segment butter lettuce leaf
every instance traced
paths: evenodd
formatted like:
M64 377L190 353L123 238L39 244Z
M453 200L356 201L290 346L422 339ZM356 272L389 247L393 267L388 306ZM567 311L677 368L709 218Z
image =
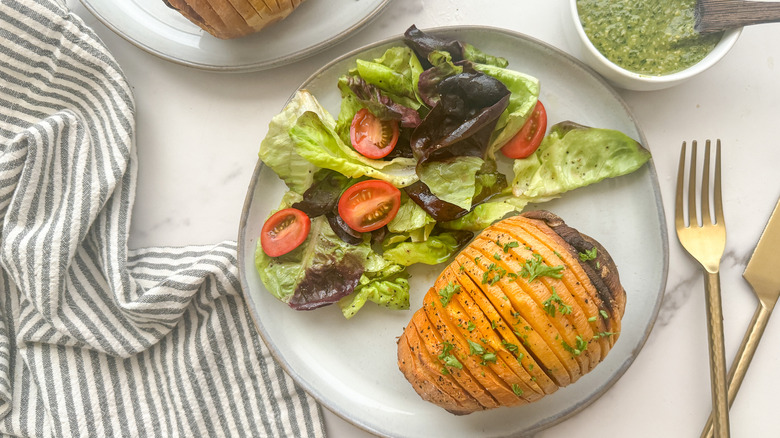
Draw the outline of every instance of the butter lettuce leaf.
M331 169L351 178L368 177L386 181L398 187L405 187L417 181L418 177L415 170L417 162L412 158L397 157L391 160L377 160L366 158L344 143L331 126L314 112L305 112L298 119L294 126L290 130L290 134L298 154L317 167Z
M426 240L418 242L406 241L385 245L383 249L383 257L390 261L404 266L408 266L419 263L431 265L439 264L447 261L470 240L473 234L469 232L455 231L445 231L429 236Z
M400 207L396 215L387 225L389 233L408 233L417 230L426 228L430 228L437 223L426 211L409 198L403 190L402 193L402 198Z
M464 216L455 220L441 223L439 225L444 228L455 230L464 230L476 232L480 231L494 223L510 215L520 213L528 202L512 199L506 199L502 201L492 201L477 205L474 209Z
M392 100L407 107L415 109L420 108L422 101L419 97L417 90L417 86L420 74L423 70L422 66L414 52L406 47L393 47L386 50L382 56L371 61L357 59L356 64L356 71L359 76L368 83L386 92Z
M259 153L260 160L278 175L291 190L301 193L311 185L314 172L318 170L316 166L298 154L289 135L289 131L303 113L311 112L317 115L324 126L335 127L335 119L323 108L312 94L305 90L298 90L281 112L272 118L266 136L261 143Z
M404 267L396 264L391 264L381 271L366 273L361 277L360 281L353 294L342 298L338 303L345 318L350 320L368 301L395 310L408 310L410 306L409 284L408 280L409 276Z
M427 185L429 189L436 197L466 210L470 210L476 187L475 176L485 162L481 158L470 156L461 156L444 161L430 161L418 167L418 173L421 181Z
M615 130L588 127L571 122L562 122L553 126L535 153L528 158L515 160L513 165L514 177L512 184L512 192L518 199L533 202L541 202L555 198L568 191L595 183L604 179L628 174L638 169L651 158L650 152L636 141L623 133Z

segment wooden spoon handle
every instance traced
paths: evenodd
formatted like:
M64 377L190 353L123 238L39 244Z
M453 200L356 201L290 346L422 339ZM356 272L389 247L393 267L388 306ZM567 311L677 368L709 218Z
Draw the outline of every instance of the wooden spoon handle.
M780 2L770 2L722 0L698 0L696 10L696 29L701 33L710 33L756 24L780 21Z

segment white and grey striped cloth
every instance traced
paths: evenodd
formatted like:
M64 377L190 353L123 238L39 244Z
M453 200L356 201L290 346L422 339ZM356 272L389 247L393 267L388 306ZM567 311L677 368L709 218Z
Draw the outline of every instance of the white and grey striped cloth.
M55 0L0 0L0 435L45 437L124 436L164 437L269 436L292 437L325 436L320 408L279 368L258 336L244 304L237 275L235 243L226 242L211 246L128 250L127 241L136 181L133 96L119 66L92 30Z

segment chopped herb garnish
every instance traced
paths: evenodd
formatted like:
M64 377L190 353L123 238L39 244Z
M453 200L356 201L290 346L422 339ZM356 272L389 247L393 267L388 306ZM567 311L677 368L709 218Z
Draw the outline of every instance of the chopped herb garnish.
M470 348L470 354L475 355L480 355L485 353L485 350L483 346L477 343L470 340L467 340L468 343Z
M555 317L556 313L556 303L557 305L557 310L563 315L571 313L572 307L566 304L560 297L557 293L554 287L551 287L552 293L551 297L543 302L543 308L546 313L552 317Z
M595 316L588 318L588 322L595 322L597 319L597 317Z
M482 355L483 362L480 364L484 365L488 362L496 363L497 362L497 358L496 354L491 352L488 352Z
M491 263L488 268L483 274L482 280L482 284L494 285L502 278L507 274L507 271L494 263Z
M494 253L493 258L498 261L502 260L501 259L501 258L500 254L496 253Z
M561 259L563 258L561 254L557 251L553 251L556 256Z
M523 394L523 390L516 384L512 384L512 389L516 396L517 394L518 398L520 396Z
M581 351L577 350L572 347L564 340L565 341L561 341L561 344L565 351L566 351L575 356L579 356L581 353Z
M470 354L480 356L482 359L481 365L486 365L487 362L491 362L495 363L497 361L497 357L495 353L486 351L484 347L477 343L467 339L468 345L469 343Z
M465 267L464 265L460 265L459 268L459 272L463 272L465 271Z
M563 275L561 271L566 267L564 265L554 266L547 266L544 262L540 254L534 254L532 259L526 260L526 261L520 273L522 277L527 278L529 283L533 281L539 277L546 276L560 279Z
M508 253L509 251L509 249L514 248L519 246L519 243L516 241L511 241L503 245L503 249L504 253Z
M596 259L597 255L597 249L598 248L594 247L591 250L587 250L583 253L579 253L579 259L584 262Z
M471 321L469 321L467 326L467 330L470 332L471 332L476 328L475 324Z
M579 334L576 338L576 346L580 351L584 351L587 349L588 343L582 339L582 338Z
M513 353L517 352L519 347L517 345L510 343L505 340L502 340L502 343L504 347L505 348L509 351Z
M593 339L598 339L601 337L611 336L617 334L617 332L602 332L595 334L593 337Z
M456 285L450 281L444 288L438 291L439 295L441 296L440 301L441 299L442 306L446 306L450 301L455 293L458 293L460 290L460 285Z
M447 366L454 367L460 369L464 367L459 361L454 355L450 353L454 346L448 342L444 342L442 345L442 353L437 357Z
M562 341L562 346L566 351L575 356L579 356L586 349L588 344L579 335L575 338L576 342L576 348L571 346L566 343L566 341Z
M609 317L608 313L604 310L600 310L600 314L604 319L608 319Z

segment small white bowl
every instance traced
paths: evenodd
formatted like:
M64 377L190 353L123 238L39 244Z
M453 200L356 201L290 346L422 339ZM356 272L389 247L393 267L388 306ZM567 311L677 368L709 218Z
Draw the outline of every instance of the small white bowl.
M566 28L575 29L566 33L575 34L574 39L579 42L582 60L617 87L630 90L644 91L664 89L681 83L706 70L714 65L727 54L734 45L742 32L742 28L727 31L711 52L699 62L681 71L659 76L636 73L625 69L615 64L598 51L584 31L578 13L577 0L569 0L569 10L567 14L570 22L565 24Z

